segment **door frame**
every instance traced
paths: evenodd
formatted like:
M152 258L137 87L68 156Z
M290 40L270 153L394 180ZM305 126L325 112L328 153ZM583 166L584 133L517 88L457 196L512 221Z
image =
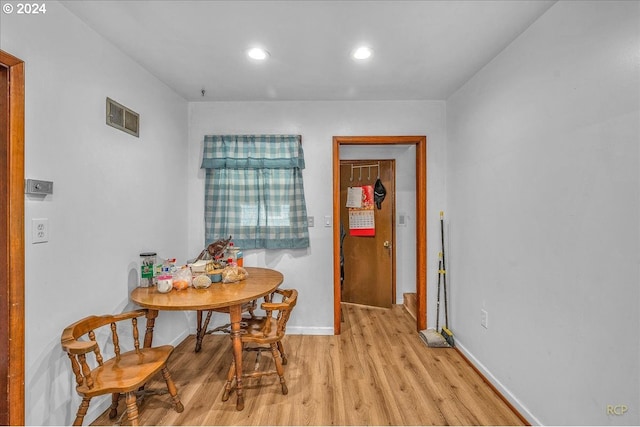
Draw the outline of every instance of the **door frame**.
M9 339L0 345L1 357L7 362L7 389L0 392L3 407L7 408L6 413L0 414L0 423L10 425L25 425L24 396L24 353L25 349L24 334L24 276L25 272L24 237L24 104L25 86L23 61L5 52L0 49L0 65L3 69L3 78L7 79L9 89L0 111L8 119L2 137L0 153L0 175L7 184L0 192L0 201L6 208L2 210L0 241L3 256L0 262L0 291L3 296L1 304L2 321L7 321L7 335L2 335L3 340Z
M340 149L341 145L415 145L416 177L416 287L417 310L416 331L426 330L426 296L427 247L426 224L427 178L426 136L333 136L333 274L334 296L334 334L338 336L341 332L341 304L340 281Z

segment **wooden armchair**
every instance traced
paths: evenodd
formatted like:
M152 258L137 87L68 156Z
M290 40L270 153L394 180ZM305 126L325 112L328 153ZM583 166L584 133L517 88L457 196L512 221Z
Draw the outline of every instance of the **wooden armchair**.
M75 390L83 398L73 425L81 425L92 398L99 395L112 394L112 402L109 417L113 419L117 414L118 401L121 393L125 393L127 416L132 425L138 425L138 412L136 394L153 375L161 371L177 412L182 412L184 408L178 396L175 385L166 366L167 361L173 350L173 346L167 345L148 348L140 348L138 328L137 324L138 318L146 316L148 310L141 309L116 315L92 316L83 319L65 328L61 337L62 349L68 354L77 385ZM105 361L103 355L106 345L101 349L96 339L96 329L108 326L110 333L114 356ZM130 320L134 350L121 352L118 330L124 335L124 325L126 320ZM95 362L91 369L87 356ZM86 339L80 340L84 335Z
M281 387L283 395L289 394L284 375L283 365L287 365L287 359L282 342L286 332L286 325L292 311L296 304L298 292L294 289L282 290L278 289L273 293L271 302L262 303L261 307L267 314L263 317L254 316L243 319L241 340L243 344L243 351L257 351L254 371L243 373L243 378L256 378L268 375L279 375ZM262 350L270 350L274 360L276 370L264 371L258 369ZM227 401L233 388L233 384L236 373L235 364L233 360L229 369L222 400ZM282 302L274 302L272 298L279 294L282 298Z

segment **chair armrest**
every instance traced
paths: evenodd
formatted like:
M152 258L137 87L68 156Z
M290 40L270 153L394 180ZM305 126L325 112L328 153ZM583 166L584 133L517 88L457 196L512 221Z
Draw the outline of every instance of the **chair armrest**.
M81 336L94 329L110 323L113 323L132 318L146 316L148 309L138 309L131 311L114 315L96 316L90 316L79 321L65 328L61 337L61 345L63 350L71 354L83 354L92 351L98 347L97 343L91 340L85 341L78 341L76 338Z
M288 301L292 298L295 300L297 295L297 291L292 289L276 289L271 295L279 294L283 296L283 301L279 303L269 302L265 302L261 304L261 308L268 311L273 310L280 310L288 308L292 304Z
M280 310L289 306L288 305L287 303L262 303L260 307L264 310Z
M71 340L73 341L62 342L62 349L68 353L77 355L80 354L84 354L89 352L94 351L98 344L94 341L83 341Z

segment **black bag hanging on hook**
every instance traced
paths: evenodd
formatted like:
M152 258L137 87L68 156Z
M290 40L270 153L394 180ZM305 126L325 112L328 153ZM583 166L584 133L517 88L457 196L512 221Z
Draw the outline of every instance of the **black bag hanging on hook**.
M381 209L381 205L386 195L386 190L382 183L380 179L378 178L375 183L374 188L374 200L376 205L379 210Z

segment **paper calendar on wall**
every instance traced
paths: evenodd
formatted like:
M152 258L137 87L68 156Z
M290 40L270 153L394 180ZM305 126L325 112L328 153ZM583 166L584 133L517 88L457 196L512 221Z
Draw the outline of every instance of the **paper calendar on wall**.
M347 202L347 206L349 209L349 233L353 236L375 236L375 218L373 196L373 186L364 186L360 187L351 187L348 189Z

